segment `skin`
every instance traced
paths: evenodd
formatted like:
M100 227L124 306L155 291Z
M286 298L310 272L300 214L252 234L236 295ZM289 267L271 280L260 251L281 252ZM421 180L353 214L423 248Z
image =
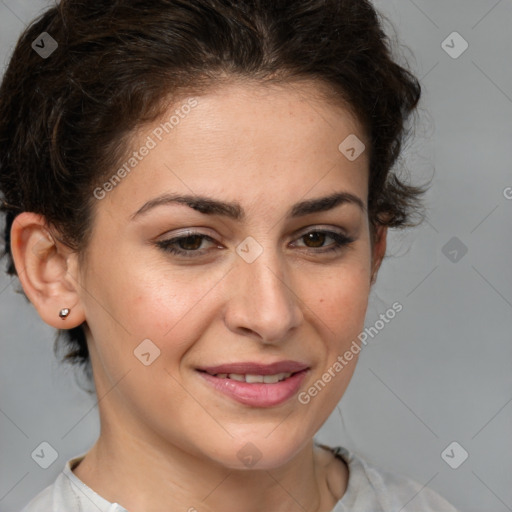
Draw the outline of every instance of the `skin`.
M276 407L258 408L237 403L207 385L197 372L196 367L239 361L269 362L292 360L308 363L310 370L299 391L305 391L346 352L363 328L369 293L386 248L386 228L379 228L372 246L367 211L350 202L329 211L292 219L287 213L295 203L344 190L367 202L369 165L367 151L351 163L337 148L350 133L368 143L357 121L345 109L322 96L320 86L312 82L275 87L233 82L197 97L198 105L96 206L93 234L82 266L75 253L55 239L42 216L27 212L18 215L11 232L13 256L24 290L44 321L55 328L72 328L87 320L87 336L99 401L101 435L74 473L101 496L130 510L209 511L330 511L345 492L348 476L346 465L313 443L313 437L337 405L350 382L357 356L305 406L295 397ZM201 213L181 204L159 206L132 220L131 216L145 203L165 192L203 195L226 201L238 201L247 214L245 222ZM183 235L185 227L215 239L188 243L205 254L188 259L167 253L153 242ZM336 243L329 235L312 242L303 235L322 228L347 234L355 240L334 253L321 253ZM160 350L160 356L146 367L133 354L143 339L150 339ZM250 235L264 250L254 262L248 264L235 250ZM236 454L249 442L258 448L262 458L249 470ZM133 149L140 147L154 128L153 124L134 134ZM57 314L65 306L72 312L64 322Z

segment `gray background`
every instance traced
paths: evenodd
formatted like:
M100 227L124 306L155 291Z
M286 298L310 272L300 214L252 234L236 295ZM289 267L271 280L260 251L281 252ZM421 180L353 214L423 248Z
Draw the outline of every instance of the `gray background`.
M319 440L335 445L343 444L382 466L406 474L440 492L462 511L512 511L512 347L511 340L512 314L512 201L505 198L505 189L512 186L512 30L512 2L508 0L378 0L375 5L392 20L402 45L401 53L422 82L424 93L420 112L421 120L402 160L419 181L434 177L427 201L429 220L419 229L391 234L388 254L371 297L367 320L368 327L397 300L404 310L364 347L356 374L342 402L319 433ZM16 282L0 274L0 330L1 334L0 383L0 511L15 512L37 492L54 481L67 459L89 449L99 433L96 402L76 385L72 368L58 365L52 351L54 332L42 322L22 296L15 293ZM0 0L0 64L3 68L21 30L47 4L40 0ZM44 440L58 451L58 460L46 470L37 466L30 454ZM469 458L456 470L447 465L440 454L454 440L469 453ZM470 44L468 50L455 60L443 49L442 42L455 30ZM443 247L454 237L456 254ZM447 39L454 52L461 47L458 40ZM450 261L461 256L462 243L469 250L458 262ZM461 452L459 448L449 454L456 461Z

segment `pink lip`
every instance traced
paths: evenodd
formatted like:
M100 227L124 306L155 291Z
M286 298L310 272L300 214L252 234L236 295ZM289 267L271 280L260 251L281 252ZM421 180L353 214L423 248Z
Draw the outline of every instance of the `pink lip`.
M229 374L232 373L237 374L274 375L280 373L293 373L302 371L308 369L308 365L295 361L285 360L287 361L281 361L270 364L265 364L249 362L228 363L221 365L209 367L202 367L197 369L212 375L225 373Z
M275 383L270 384L260 383L251 383L241 382L227 378L219 378L202 371L198 372L200 376L204 378L206 382L222 393L243 404L255 407L270 407L279 405L288 400L297 393L307 373L307 368L295 373L285 380ZM268 373L254 372L255 374L266 375L285 372L275 371ZM226 372L225 370L217 373L237 373L234 371Z

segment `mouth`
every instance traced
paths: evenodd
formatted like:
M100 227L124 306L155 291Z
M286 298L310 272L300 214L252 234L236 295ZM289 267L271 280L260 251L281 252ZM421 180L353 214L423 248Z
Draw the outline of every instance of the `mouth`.
M206 372L214 377L221 379L227 379L234 380L240 382L253 383L257 383L274 384L281 381L285 380L293 375L298 372L291 373L289 372L267 375L248 374L224 373L213 374Z
M291 374L299 372L309 368L309 365L296 361L284 360L268 364L249 362L245 362L229 363L220 365L198 368L199 371L205 372L211 375L237 375L268 376L273 376L283 374Z
M221 365L213 367L197 368L198 372L205 382L216 390L240 403L254 407L271 407L284 403L297 393L309 369L308 365L293 361L283 361L270 364L246 363L237 363Z

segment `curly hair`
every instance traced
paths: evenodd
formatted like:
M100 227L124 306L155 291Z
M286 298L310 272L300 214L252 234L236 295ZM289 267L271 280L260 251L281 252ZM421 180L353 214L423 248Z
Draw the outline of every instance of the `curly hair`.
M3 197L0 211L5 213L4 240L8 274L16 275L10 247L10 231L16 215L25 211L40 213L69 246L81 254L90 239L95 200L91 191L122 160L130 136L144 123L156 118L181 93L213 86L226 76L263 82L311 79L329 86L358 119L371 142L368 212L372 232L378 224L397 228L413 225L412 216L421 211L420 197L426 189L406 183L393 169L409 131L406 123L420 101L421 86L413 74L394 60L389 38L382 28L383 15L378 13L369 0L154 0L149 3L144 0L63 0L36 19L20 36L2 81L0 92L0 191ZM68 351L63 360L90 368L89 355L83 325L56 333L55 350L62 336ZM35 51L31 44L46 31L59 45L46 59Z

